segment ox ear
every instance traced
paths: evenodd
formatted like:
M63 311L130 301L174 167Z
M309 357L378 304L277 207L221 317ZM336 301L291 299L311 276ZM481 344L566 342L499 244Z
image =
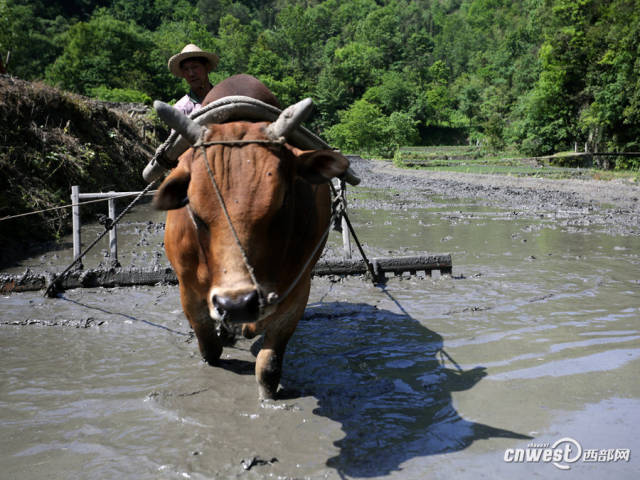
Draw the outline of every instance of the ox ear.
M301 151L297 150L295 154L298 159L298 175L313 184L325 183L333 178L341 175L346 171L349 166L349 160L340 153L332 150L323 150Z
M153 199L153 206L159 210L169 210L181 208L188 203L187 190L190 180L190 172L178 165L165 179L159 188Z

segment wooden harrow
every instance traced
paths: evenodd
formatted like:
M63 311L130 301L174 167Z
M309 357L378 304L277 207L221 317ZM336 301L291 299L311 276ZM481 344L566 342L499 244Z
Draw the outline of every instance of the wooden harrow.
M111 268L101 269L73 270L58 281L58 288L64 290L77 288L116 287L165 284L177 284L177 277L171 268L146 269L142 268ZM377 276L375 282L384 282L388 273L399 276L407 273L415 275L421 272L430 276L435 269L442 275L451 274L451 255L446 255L432 255L385 258L372 258L371 263ZM15 292L35 291L47 289L54 277L49 273L39 273L28 270L21 275L0 275L0 293L5 294ZM362 259L326 259L318 262L313 272L314 276L355 276L368 274L368 268Z

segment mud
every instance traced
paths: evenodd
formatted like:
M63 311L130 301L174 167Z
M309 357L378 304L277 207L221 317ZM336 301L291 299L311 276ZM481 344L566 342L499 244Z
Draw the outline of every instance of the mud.
M383 290L355 277L337 282L327 278L315 278L308 308L289 346L278 401L259 403L253 372L254 355L260 343L244 340L225 350L220 368L204 365L182 313L176 286L69 290L56 300L31 291L0 298L0 349L2 356L0 457L5 478L258 478L472 478L638 478L640 444L636 431L640 409L640 302L640 243L635 186L610 184L608 193L599 195L600 185L573 188L553 181L415 173L362 161L356 166L364 185L350 191L351 220L370 255L452 253L453 276L392 278ZM161 248L161 219L141 206L120 230L122 263L133 266L166 265ZM574 462L504 461L509 449L535 449L532 445L551 445L565 438L574 439L585 452L598 452ZM12 269L65 268L69 247L22 261ZM108 260L105 246L86 261L87 268ZM341 251L339 235L331 234L330 255ZM607 460L607 452L628 451L629 459ZM82 232L89 239L98 225Z
M355 167L361 174L367 186L402 190L404 198L408 192L415 192L402 203L420 205L425 195L437 195L458 198L474 198L478 204L496 206L513 210L514 215L544 215L558 221L561 226L572 227L595 225L601 232L623 235L640 235L640 186L628 180L601 181L572 179L556 180L533 177L518 177L503 175L487 175L400 169L387 162L370 162L362 159Z

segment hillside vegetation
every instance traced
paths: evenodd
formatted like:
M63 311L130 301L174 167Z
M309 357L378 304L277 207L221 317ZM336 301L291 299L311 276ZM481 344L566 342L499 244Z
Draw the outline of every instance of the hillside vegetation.
M38 79L76 93L109 100L149 102L151 98L178 99L186 87L167 72L166 60L190 41L220 54L221 63L211 77L214 82L235 73L244 72L259 76L286 104L311 95L318 108L311 125L341 149L389 155L398 145L477 144L496 149L509 148L530 156L572 150L577 142L581 150L639 151L640 135L640 0L304 0L69 0L49 3L43 0L0 0L0 54L10 51L9 72L24 79ZM616 168L638 167L636 160L619 159Z
M149 105L152 99L177 100L188 86L167 71L167 59L190 42L218 53L222 61L211 77L213 84L235 73L251 73L267 84L286 105L310 95L317 107L309 125L335 146L350 152L394 156L401 162L408 146L467 145L486 153L505 151L522 156L539 156L574 150L640 152L640 0L235 0L63 0L0 0L0 72L5 69L9 75L0 75L0 217L67 204L71 185L79 183L84 191L135 190L144 187L140 174L159 138L147 133L151 117L130 116L125 102ZM69 210L57 210L0 223L1 257L12 251L11 245L58 236L68 226ZM618 169L640 169L640 158L616 156L606 165Z

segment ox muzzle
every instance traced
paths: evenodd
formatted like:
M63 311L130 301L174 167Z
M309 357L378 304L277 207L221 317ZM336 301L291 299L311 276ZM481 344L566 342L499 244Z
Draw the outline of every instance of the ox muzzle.
M251 323L258 320L261 312L260 301L260 296L256 289L236 295L213 294L211 300L214 311L219 317L220 320L231 324L244 323Z

